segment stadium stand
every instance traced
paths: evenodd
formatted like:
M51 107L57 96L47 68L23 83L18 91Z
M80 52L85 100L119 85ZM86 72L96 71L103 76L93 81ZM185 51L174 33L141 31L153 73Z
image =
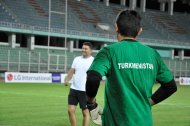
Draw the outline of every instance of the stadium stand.
M97 35L92 33L109 34L114 34L114 21L113 19L120 10L126 8L118 5L112 4L111 3L109 7L105 7L105 5L99 2L93 1L84 1L86 0L80 2L75 0L69 0L68 3L68 30L75 30L70 33L79 34L79 32L73 32L75 31L86 32L90 32L96 37ZM158 11L147 10L147 12L142 14L143 18L144 34L141 35L140 38L156 39L158 40L183 41L184 44L189 45L189 28L183 26L184 22L189 22L187 21L182 21L176 16L170 16L166 13ZM48 27L48 11L49 5L46 0L33 0L13 1L1 0L1 6L6 6L6 11L9 15L13 15L18 18L18 23L33 26L39 26L37 30L43 30ZM51 24L52 28L65 29L64 19L65 20L64 16L56 14L52 14L52 20ZM55 0L52 3L52 11L56 11L61 12L65 9L65 1ZM97 23L104 23L110 25L110 30L106 31L100 29L96 27ZM106 35L98 36L99 37L106 37ZM5 11L3 14L6 15ZM11 20L7 22L12 22ZM154 42L156 41L151 41ZM163 41L158 41L161 42Z
M1 21L8 22L16 22L16 18L15 20L14 17L6 10L5 6L3 6L0 2L0 13Z
M107 41L115 39L115 21L114 19L119 11L127 7L122 6L110 3L109 7L105 6L102 2L92 1L82 0L84 1L68 0L68 22L67 26L68 30L68 34L71 36L79 36L82 38L87 38L92 35L95 39L95 40L100 41L99 38L105 38ZM52 72L60 72L67 71L64 66L67 65L67 69L69 68L72 62L73 58L79 55L80 49L75 49L71 53L68 49L66 52L66 59L63 53L65 53L64 49L56 48L49 48L50 55L48 55L48 51L45 47L35 46L34 50L29 50L26 48L17 47L12 49L10 46L0 45L1 54L0 55L0 70L22 71L39 72L47 72L48 61L49 59L49 66ZM147 9L145 13L141 13L139 9L137 9L142 15L143 34L139 36L139 40L149 43L155 47L159 44L166 47L169 45L183 45L186 47L190 47L190 26L184 24L189 24L190 18L189 14L175 13L175 16L170 16L166 13L154 10ZM44 32L48 34L49 3L45 0L21 0L23 1L15 0L0 0L0 27L15 28L27 31L21 31L24 33L31 33L27 30L32 30L32 34L44 35ZM165 60L166 63L171 69L176 76L189 75L190 68L190 64L189 60L182 61L178 59L169 59L168 56ZM63 36L65 27L65 16L56 13L52 13L51 16L51 32L61 34L58 36ZM52 11L64 12L65 8L65 2L61 0L52 0ZM109 30L103 30L96 26L100 23L105 24L109 26Z
M163 12L157 11L152 11L150 10L145 13L145 15L149 18L145 18L153 21L150 21L155 23L155 25L159 25L161 28L161 30L165 30L165 32L163 33L168 33L168 36L172 36L169 38L172 40L179 41L183 41L185 42L189 40L189 32L188 34L189 28L183 25L188 23L185 21L187 20L183 21L181 20L181 16L180 18L177 16L170 16L167 14Z

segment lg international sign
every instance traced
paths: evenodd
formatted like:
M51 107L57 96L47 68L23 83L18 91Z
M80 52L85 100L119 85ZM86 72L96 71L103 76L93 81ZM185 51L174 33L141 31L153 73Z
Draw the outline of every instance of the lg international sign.
M11 72L6 72L5 75L5 82L8 83L64 83L64 81L66 74L52 73L27 73Z
M7 74L6 77L6 78L8 81L12 81L13 79L13 74L9 73L11 74Z
M24 73L10 72L6 72L5 75L5 82L7 83L11 82L10 83L18 82L19 83L26 83L24 82L31 83L52 83L52 74L48 73Z

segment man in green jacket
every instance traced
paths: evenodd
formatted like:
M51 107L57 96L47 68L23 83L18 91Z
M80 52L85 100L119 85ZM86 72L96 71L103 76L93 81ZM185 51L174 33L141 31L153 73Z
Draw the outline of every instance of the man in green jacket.
M160 102L167 98L171 95L177 90L177 86L171 73L167 67L158 53L153 49L143 44L136 40L136 36L140 34L142 30L141 23L141 18L139 14L135 11L131 10L124 10L119 13L116 19L116 29L118 42L109 46L105 47L99 51L94 60L90 68L87 73L86 91L88 98L88 102L89 110L92 111L98 108L95 99L102 76L106 76L107 79L105 87L104 106L102 117L102 126L152 126L152 121L151 106ZM156 92L152 94L152 89L155 81L159 82L161 86ZM94 115L99 114L97 113L93 113Z

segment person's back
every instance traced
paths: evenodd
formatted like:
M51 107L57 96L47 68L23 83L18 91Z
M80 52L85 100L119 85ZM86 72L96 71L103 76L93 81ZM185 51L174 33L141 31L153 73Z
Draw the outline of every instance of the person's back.
M121 126L151 126L152 124L151 111L151 107L149 99L152 94L152 87L155 82L159 65L160 60L158 55L155 50L143 45L137 41L131 40L124 40L119 43L115 44L105 48L106 54L109 54L111 66L109 67L111 68L107 75L107 82L105 92L106 93L105 97L105 101L107 105L105 105L103 118L106 126L112 126L112 125L116 126L120 125Z
M89 70L88 70L86 86L86 91L88 98L89 109L92 114L90 115L96 115L95 117L100 116L97 109L98 109L95 99L102 75L107 77L105 88L105 103L103 112L102 117L102 126L152 126L152 121L151 106L160 102L167 98L177 90L176 84L173 77L171 73L167 67L164 63L159 54L153 49L149 47L142 44L136 40L136 36L140 34L142 30L140 22L141 19L139 14L135 11L125 10L120 12L116 20L116 24L117 38L119 42L109 46L105 47L99 51L94 60ZM161 85L159 89L152 95L152 87L157 80ZM93 118L95 123L97 120Z

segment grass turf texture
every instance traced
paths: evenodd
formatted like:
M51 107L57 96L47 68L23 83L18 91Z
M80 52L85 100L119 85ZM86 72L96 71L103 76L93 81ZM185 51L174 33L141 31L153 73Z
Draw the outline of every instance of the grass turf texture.
M64 86L60 84L10 84L0 83L0 126L69 126L69 119L67 113L67 98L69 90L69 86ZM156 105L152 108L153 116L153 126L190 126L190 86L178 86L178 92L168 99L160 104ZM98 94L97 98L97 102L103 107L103 99L104 85L101 85ZM82 115L81 110L77 106L76 116L77 114L77 122L78 126L82 126ZM91 121L90 126L95 126ZM158 86L154 86L154 90L159 87Z

